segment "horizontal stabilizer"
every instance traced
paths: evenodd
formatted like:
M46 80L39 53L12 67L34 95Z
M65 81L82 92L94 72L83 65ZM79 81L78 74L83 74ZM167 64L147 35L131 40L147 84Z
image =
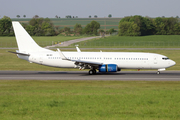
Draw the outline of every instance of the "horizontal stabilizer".
M30 56L30 54L18 53L20 52L7 51L14 54L15 54L27 56Z

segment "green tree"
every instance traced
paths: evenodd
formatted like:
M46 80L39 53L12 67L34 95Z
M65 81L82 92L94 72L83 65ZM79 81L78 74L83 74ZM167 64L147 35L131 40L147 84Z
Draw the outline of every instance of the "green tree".
M126 22L121 22L119 25L119 36L137 36L141 35L140 28L137 24L133 22L129 22L125 21Z
M64 29L64 32L69 32L70 34L70 28L68 27L64 27L63 31Z
M97 35L98 32L96 31L100 28L100 24L99 23L95 21L91 21L91 23L87 24L85 28L84 29L84 33L86 34L93 35L91 34Z
M177 34L177 24L179 23L177 18L172 18L174 17L169 18L165 18L157 17L159 18L155 18L153 22L154 25L156 29L155 34L160 35L170 35Z
M71 15L67 15L66 18L72 18Z
M179 31L179 23L178 18L172 18L174 17L168 18L162 17L158 17L154 19L153 19L146 17L139 16L135 15L137 16L132 16L123 18L120 22L119 25L119 35L169 35L179 34L178 29ZM136 29L136 32L134 31L135 29L135 28L139 29L139 31L138 33ZM131 34L129 32L129 31L134 32L135 32L136 33ZM137 25L138 27L134 27ZM132 29L133 27L133 31Z
M20 18L20 15L15 16L18 18Z
M40 16L36 15L32 18L40 18L38 17Z
M35 35L36 34L35 30L35 26L30 25L26 25L26 27L25 27L27 32L31 35Z
M109 29L109 33L111 34L115 32L117 32L114 28L110 28L112 29Z
M78 35L82 34L82 28L81 24L76 23L75 27L74 25L74 30L75 34L79 34Z
M180 35L180 23L176 23L174 26L174 34L176 35Z
M26 15L23 15L24 18L26 18Z
M94 18L97 18L99 16L95 15L94 14Z
M29 22L29 24L26 28L26 29L31 35L40 36L51 36L56 35L56 33L54 29L54 27L50 19L48 18L43 19L45 18L34 18L36 17L32 18Z
M5 16L1 19L0 20L0 35L10 35L11 25L12 27L12 21L9 17Z
M107 16L110 18L113 16L110 14Z
M136 28L139 30L138 33L136 29L136 33L132 34L133 35L140 35L144 36L145 35L149 35L153 34L154 28L154 24L153 26L152 20L151 20L148 18L146 18L141 16L135 15L137 16L132 16L123 18L120 22L119 25L119 27L121 30L124 26L129 27L130 27L130 28L126 28L126 30L130 30L131 28L132 27L129 25L134 25L133 29L136 25L140 28ZM123 30L118 31L121 33L118 35L126 35L123 33L121 34L122 31L125 31ZM125 24L122 23L125 22L126 22ZM130 22L130 23L126 23L128 22Z

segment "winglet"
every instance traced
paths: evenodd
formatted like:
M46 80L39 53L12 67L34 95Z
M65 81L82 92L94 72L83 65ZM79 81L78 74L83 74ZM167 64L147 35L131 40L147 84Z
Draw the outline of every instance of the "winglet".
M81 52L81 51L78 47L78 45L75 45L77 50L77 52Z
M68 59L67 59L61 51L57 48L58 51L60 56L62 59L63 60L70 60Z

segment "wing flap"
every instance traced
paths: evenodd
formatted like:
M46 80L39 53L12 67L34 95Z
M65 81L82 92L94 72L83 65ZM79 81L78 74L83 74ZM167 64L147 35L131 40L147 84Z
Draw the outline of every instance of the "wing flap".
M72 60L75 61L76 64L82 63L92 65L102 65L103 63L98 62L88 61L76 60Z

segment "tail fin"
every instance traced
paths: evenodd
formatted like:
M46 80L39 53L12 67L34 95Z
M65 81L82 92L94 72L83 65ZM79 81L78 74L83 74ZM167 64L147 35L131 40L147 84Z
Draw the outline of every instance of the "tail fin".
M43 48L38 45L27 32L22 26L19 22L13 21L12 23L15 34L16 40L18 45L19 51L19 52L24 53L34 52L43 51L50 51L48 50Z

